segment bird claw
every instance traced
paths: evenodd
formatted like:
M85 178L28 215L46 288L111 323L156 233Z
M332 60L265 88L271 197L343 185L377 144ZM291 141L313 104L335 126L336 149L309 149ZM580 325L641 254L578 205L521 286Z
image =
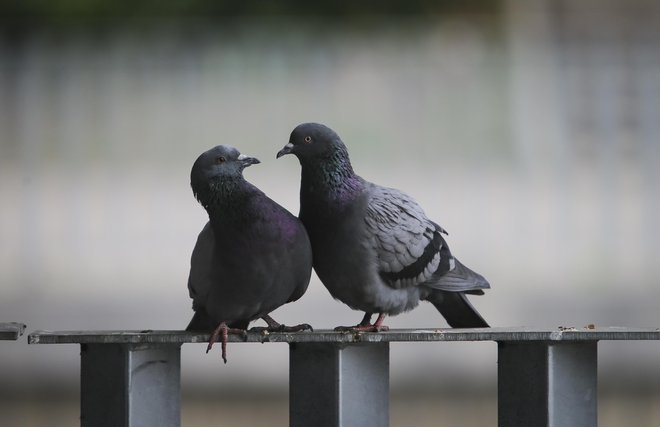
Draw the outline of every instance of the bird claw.
M309 324L303 323L304 324L300 324L292 326L283 326L283 332L294 332L309 331L313 331L313 327Z
M227 347L228 337L229 333L240 335L245 341L247 338L247 334L246 330L237 328L229 328L225 322L222 322L213 332L210 337L206 351L207 354L212 348L214 344L220 336L221 340L222 358L225 364L227 363Z
M339 326L333 329L339 332L379 332L388 331L390 327L383 325L382 324L386 314L380 313L376 321L372 324L370 322L371 317L371 313L366 313L363 319L357 326Z
M266 327L253 327L248 331L257 333L274 332L297 332L309 330L307 331L313 331L312 325L306 324L302 324L291 326L287 326L283 324L279 324L275 325L271 325Z
M267 323L268 327L254 327L249 330L252 332L258 332L262 333L267 332L296 332L308 330L313 332L313 328L308 324L301 324L293 326L288 326L281 324L276 321L269 315L265 315L261 318Z
M388 331L389 327L385 325L377 325L366 325L344 326L339 326L334 328L335 331L340 332L381 332Z

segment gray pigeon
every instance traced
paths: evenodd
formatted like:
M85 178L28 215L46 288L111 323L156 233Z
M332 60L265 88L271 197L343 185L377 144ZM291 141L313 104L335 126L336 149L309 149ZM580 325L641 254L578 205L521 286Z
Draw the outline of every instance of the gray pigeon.
M331 129L321 124L307 123L296 127L291 134L289 141L277 155L295 154L301 163L300 218L308 232L312 246L314 270L332 296L354 309L366 312L362 321L356 327L339 327L338 330L379 331L388 329L382 323L386 315L395 315L413 308L422 300L430 301L453 327L489 327L486 322L468 301L466 294L483 294L483 289L491 287L485 278L464 266L451 253L443 235L446 231L427 217L421 207L408 195L398 190L379 186L363 179L353 171L346 147L338 135ZM371 325L371 318L374 313L380 314L375 323Z
M312 265L311 246L305 229L299 220L253 185L246 181L242 173L245 167L259 163L257 159L240 154L236 148L220 145L198 156L191 171L191 185L194 195L207 211L210 220L199 234L192 256L188 286L195 313L186 331L213 331L209 341L207 353L218 338L222 337L222 357L226 364L226 345L228 333L244 334L250 321L261 318L268 324L268 331L296 331L312 328L305 324L289 327L278 324L268 314L286 303L299 299L307 289L310 280Z

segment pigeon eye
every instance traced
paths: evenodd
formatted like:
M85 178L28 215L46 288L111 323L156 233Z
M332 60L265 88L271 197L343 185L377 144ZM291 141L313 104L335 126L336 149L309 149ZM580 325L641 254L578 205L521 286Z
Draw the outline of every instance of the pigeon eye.
M215 163L218 164L224 163L226 160L226 158L224 156L220 156L215 159Z
M311 136L307 136L304 138L304 142L306 143L310 143L312 140Z

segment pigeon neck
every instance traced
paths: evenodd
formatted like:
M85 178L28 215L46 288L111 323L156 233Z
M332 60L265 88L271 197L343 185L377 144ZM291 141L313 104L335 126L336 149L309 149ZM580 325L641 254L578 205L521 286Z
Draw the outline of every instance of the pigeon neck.
M251 187L243 177L239 176L230 178L224 177L221 179L212 180L207 183L205 188L200 191L196 191L197 198L209 215L211 222L220 218L228 218L234 216L241 216L242 207L246 204L251 193L250 189Z
M316 159L306 164L303 163L302 170L301 189L305 196L313 199L318 198L337 200L349 199L352 194L356 194L357 190L360 186L362 181L354 172L347 153L345 147L341 146L329 157L320 159Z

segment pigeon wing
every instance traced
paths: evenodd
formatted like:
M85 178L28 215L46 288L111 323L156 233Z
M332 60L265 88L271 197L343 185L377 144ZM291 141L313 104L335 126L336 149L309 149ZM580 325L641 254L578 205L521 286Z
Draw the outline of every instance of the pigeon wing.
M450 253L441 235L444 230L428 219L421 208L412 198L398 190L374 186L366 211L365 220L374 250L378 260L378 270L384 281L393 288L401 288L418 285L427 281L443 266L440 264L447 264L444 268L448 270Z
M193 299L193 309L196 311L204 308L206 300L212 285L211 276L211 272L213 265L213 255L215 242L213 230L209 221L199 234L191 258L191 266L188 281L189 296Z
M463 266L453 257L442 234L447 234L445 230L427 217L421 207L408 195L398 190L374 186L368 202L365 219L369 235L374 237L369 241L377 258L379 274L385 283L394 288L402 288L422 285L432 288L450 291L468 291L486 286L478 285L471 280L465 280L464 274L454 275L455 270L463 271Z

